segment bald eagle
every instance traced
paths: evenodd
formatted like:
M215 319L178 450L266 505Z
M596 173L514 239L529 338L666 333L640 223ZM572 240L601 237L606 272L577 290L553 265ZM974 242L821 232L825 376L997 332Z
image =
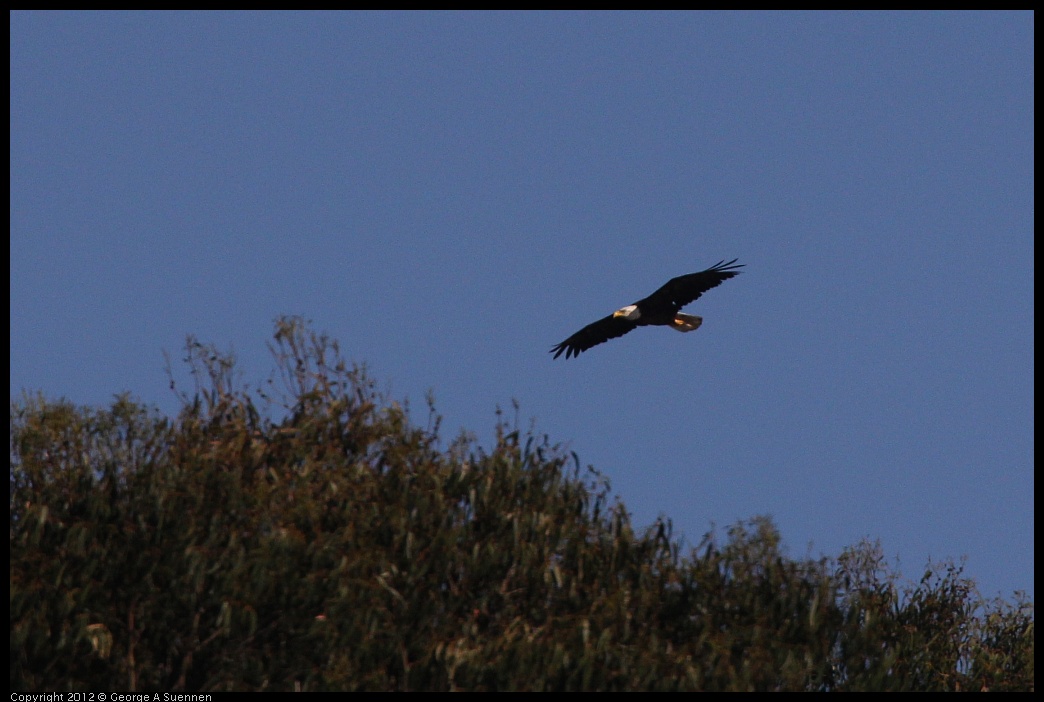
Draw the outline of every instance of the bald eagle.
M697 329L703 321L701 317L680 313L681 308L697 299L705 292L719 285L724 281L739 274L744 264L735 264L737 258L727 262L722 261L703 271L673 278L648 297L618 310L612 314L588 325L551 349L556 359L564 353L567 359L606 341L623 335L642 325L659 325L668 326L681 332L688 332Z

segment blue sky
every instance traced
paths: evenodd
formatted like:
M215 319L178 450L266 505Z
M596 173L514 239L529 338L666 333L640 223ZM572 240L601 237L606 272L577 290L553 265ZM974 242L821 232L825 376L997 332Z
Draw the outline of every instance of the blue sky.
M986 596L1033 593L1033 15L1026 13L452 13L303 14L33 13L11 14L11 393L26 389L98 406L125 390L168 413L177 407L164 376L164 350L178 358L187 333L237 353L246 382L264 381L272 367L266 346L278 314L301 314L330 335L396 399L408 399L423 422L425 392L433 391L449 439L464 427L489 446L498 404L577 453L607 475L640 526L667 515L689 542L753 515L771 514L793 556L832 555L864 538L876 539L909 579L919 579L928 560L961 559ZM668 279L736 256L747 268L685 310L706 319L691 335L647 327L570 359L551 360L548 349L586 324L650 293Z

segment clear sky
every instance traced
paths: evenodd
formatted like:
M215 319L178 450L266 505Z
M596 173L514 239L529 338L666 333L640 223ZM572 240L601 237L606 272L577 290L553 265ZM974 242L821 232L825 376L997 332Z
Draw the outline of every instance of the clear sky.
M986 596L1033 593L1033 15L1028 13L317 13L15 13L11 15L11 394L27 389L85 404L106 405L122 390L169 413L178 406L166 383L163 351L178 359L187 333L235 352L251 385L267 378L272 365L266 346L278 314L301 314L331 336L397 400L408 399L423 424L425 392L433 391L449 440L464 427L489 446L498 405L570 449L606 475L640 527L665 514L688 543L754 515L772 515L793 557L832 555L868 536L914 581L930 560L962 559ZM706 318L696 333L646 327L573 358L553 360L547 350L583 326L650 293L670 278L737 257L746 269L684 310Z

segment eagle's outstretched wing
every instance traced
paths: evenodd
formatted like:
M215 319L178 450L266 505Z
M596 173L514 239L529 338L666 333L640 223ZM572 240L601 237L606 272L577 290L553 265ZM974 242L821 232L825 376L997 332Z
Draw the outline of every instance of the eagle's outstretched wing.
M655 307L666 306L673 304L676 308L680 308L696 300L705 292L719 285L724 281L739 274L738 268L742 268L744 264L733 265L739 259L734 259L728 262L722 261L703 271L673 278L651 295L638 304L650 304Z
M581 352L606 341L626 334L638 326L637 322L630 321L622 317L610 315L588 325L551 349L554 354L553 358L558 358L561 354L565 353L567 359L573 356L578 356Z

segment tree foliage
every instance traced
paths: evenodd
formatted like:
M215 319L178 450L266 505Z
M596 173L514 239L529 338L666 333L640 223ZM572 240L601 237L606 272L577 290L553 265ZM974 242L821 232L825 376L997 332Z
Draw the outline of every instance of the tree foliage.
M236 388L233 358L190 339L186 359L197 384L176 419L165 418L122 396L102 411L29 396L11 406L11 689L16 690L1029 690L1033 689L1033 617L1030 603L982 602L957 565L929 566L920 584L902 587L873 544L860 544L834 560L791 559L783 552L779 534L767 518L752 519L683 553L666 518L638 530L601 475L546 439L497 419L495 444L487 450L465 435L444 447L431 401L426 428L413 422L407 409L379 394L363 368L346 365L334 343L291 318L278 320L273 348L278 375L261 392Z

